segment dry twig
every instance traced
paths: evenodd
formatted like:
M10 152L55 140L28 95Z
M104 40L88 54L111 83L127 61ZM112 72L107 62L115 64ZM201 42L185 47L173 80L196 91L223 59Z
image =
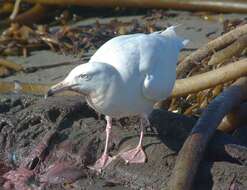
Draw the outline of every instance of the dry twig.
M10 20L14 20L15 19L17 14L18 14L21 1L22 0L16 0L15 3L13 11L11 15L10 16Z

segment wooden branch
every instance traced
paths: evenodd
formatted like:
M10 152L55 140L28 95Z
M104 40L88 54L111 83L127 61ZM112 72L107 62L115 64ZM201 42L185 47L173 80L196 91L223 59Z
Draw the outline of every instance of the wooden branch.
M91 7L124 7L147 8L158 8L182 10L199 11L207 11L226 12L230 12L247 13L247 3L240 1L234 2L236 1L219 1L221 0L214 1L206 0L202 1L194 0L167 0L163 1L157 0L125 0L121 1L115 0L93 0L89 1L81 0L25 0L26 2L35 3L41 3L45 4L65 6L72 5Z
M173 97L182 96L192 93L193 93L206 89L213 87L217 85L237 79L246 75L247 75L247 58L242 60L226 65L215 70L204 73L203 74L195 75L191 77L183 79L176 80L174 88L171 96Z
M203 113L200 118L197 122L188 138L186 140L182 148L179 153L173 173L171 177L170 186L170 190L184 190L185 188L189 190L192 189L193 181L197 171L198 166L203 157L206 147L214 134L217 127L220 123L223 117L227 114L233 109L239 106L247 97L247 77L240 79L232 86L223 92L211 102L207 108Z
M211 58L208 63L208 65L215 65L223 63L228 60L235 56L239 56L244 49L247 48L247 34L245 34L233 43L228 46L225 48L213 54Z
M247 112L247 103L243 103L240 107L233 111L223 118L217 129L218 129L225 132L231 132L235 130L236 128L240 127L245 124L247 123L247 116L246 118Z
M203 59L212 54L213 54L213 52L218 50L224 48L238 39L242 36L247 34L247 24L240 26L233 30L211 41L207 44L203 46L196 51L192 53L187 57L178 65L177 70L177 78L180 79L186 77L187 75L194 66L194 64L196 64L200 63Z
M49 14L48 14L51 9L51 7L46 5L40 4L36 4L30 9L23 13L18 15L13 19L10 21L17 22L23 24L29 25L34 23L37 22L41 22L39 21L43 20L48 17Z
M156 128L160 138L162 142L175 151L178 152L181 148L186 139L189 135L192 128L196 123L196 117L190 117L183 115L167 111L163 109L154 109L151 115L150 120L152 124ZM217 131L213 138L210 142L207 151L207 159L211 161L229 161L229 160L237 162L237 160L233 159L232 160L233 156L228 154L225 149L225 146L229 144L234 144L242 146L245 145L233 136L220 131ZM172 146L170 147L169 145L173 144L174 139L174 134L176 134L180 137L176 139L176 148ZM180 122L173 122L178 121Z

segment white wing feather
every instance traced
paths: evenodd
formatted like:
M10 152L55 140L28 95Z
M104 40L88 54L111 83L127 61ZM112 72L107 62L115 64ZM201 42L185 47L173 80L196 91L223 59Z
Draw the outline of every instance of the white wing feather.
M140 62L140 70L144 70L146 74L143 85L143 95L147 98L155 101L159 101L167 98L170 94L173 88L176 77L176 66L180 49L184 47L189 41L177 36L174 30L174 26L167 28L164 32L150 34L152 37L149 42L143 44L141 49L142 59Z
M142 95L147 99L154 101L163 100L169 96L173 88L176 76L176 65L180 49L184 47L188 41L177 36L174 30L174 26L168 27L165 31L150 33L152 34L139 34L125 35L113 38L100 47L92 57L91 56L90 63L95 61L107 63L115 67L119 72L126 83L130 82L133 75L140 79ZM129 84L129 85L131 89L131 84Z

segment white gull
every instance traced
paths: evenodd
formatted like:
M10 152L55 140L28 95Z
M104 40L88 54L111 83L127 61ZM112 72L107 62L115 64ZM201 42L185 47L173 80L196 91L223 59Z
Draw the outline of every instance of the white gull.
M180 50L185 46L188 41L176 35L174 30L176 26L171 26L164 31L156 32L149 34L135 34L118 36L110 40L101 46L91 58L89 62L75 67L63 81L51 87L47 94L49 96L55 93L65 90L70 90L78 92L85 95L88 104L95 110L100 113L105 115L107 123L106 128L106 138L105 149L101 157L96 161L95 165L89 168L99 171L107 166L112 160L108 153L108 146L112 125L112 118L119 118L129 116L137 115L141 117L141 130L140 139L137 147L122 153L120 155L127 163L142 163L146 161L146 156L142 148L143 132L144 126L148 124L148 115L152 112L153 106L157 101L164 100L171 94L176 78L176 66Z

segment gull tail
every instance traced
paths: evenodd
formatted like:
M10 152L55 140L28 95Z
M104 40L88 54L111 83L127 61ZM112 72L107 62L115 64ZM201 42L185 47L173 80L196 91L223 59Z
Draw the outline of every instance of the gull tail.
M178 24L180 25L176 25L168 27L166 30L160 32L161 35L172 38L176 41L177 41L180 47L181 48L185 47L189 42L189 40L187 39L185 39L181 37L176 34L175 29L176 28L182 24Z

